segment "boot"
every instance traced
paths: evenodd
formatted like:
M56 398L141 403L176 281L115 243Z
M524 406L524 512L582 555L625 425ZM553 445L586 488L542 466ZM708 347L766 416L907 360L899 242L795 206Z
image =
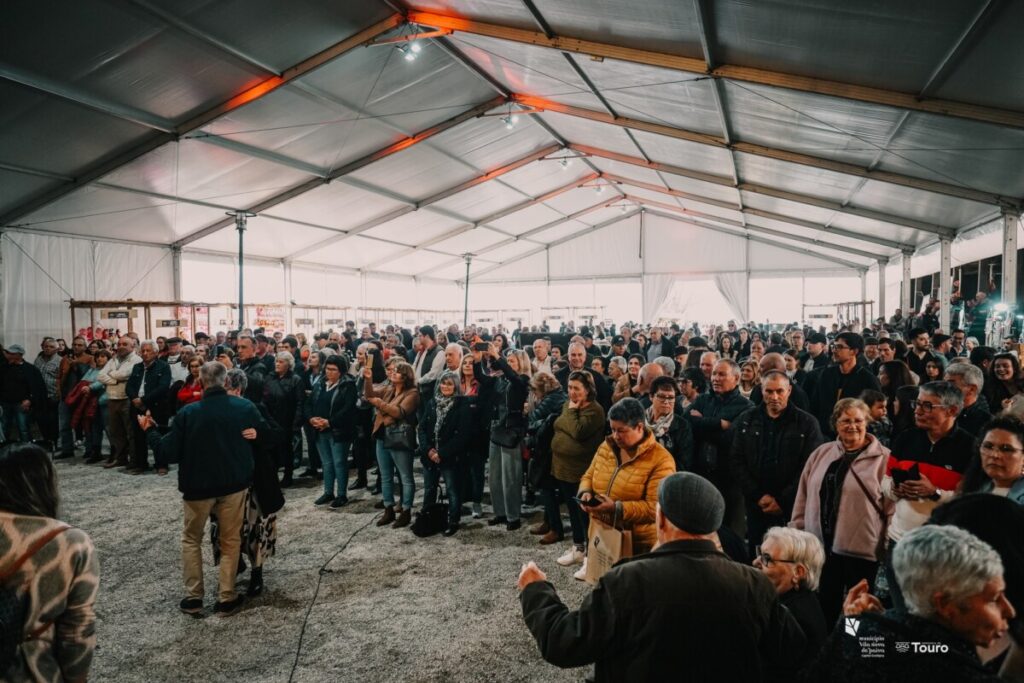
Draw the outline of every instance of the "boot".
M377 521L376 526L381 527L388 525L395 521L396 518L394 508L391 506L386 506L384 512L384 513L380 520Z
M392 526L392 528L400 528L408 526L411 522L411 511L407 509L400 511L396 520Z
M543 522L532 526L529 530L530 535L538 535L542 536L549 533L551 530L547 522Z
M253 567L250 575L250 579L247 591L247 596L252 597L259 596L262 592L264 586L262 576L262 567Z
M245 562L242 556L240 554L236 571L236 576L240 575L246 571L247 567Z

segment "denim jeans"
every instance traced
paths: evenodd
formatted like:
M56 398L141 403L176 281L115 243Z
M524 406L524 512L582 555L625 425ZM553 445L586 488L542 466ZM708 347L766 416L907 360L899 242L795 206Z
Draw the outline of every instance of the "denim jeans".
M58 404L59 440L59 453L70 453L74 451L74 436L71 424L72 410L62 399Z
M415 484L413 476L413 455L410 451L386 449L382 440L378 440L376 444L377 460L380 471L382 496L385 506L394 506L393 469L397 469L402 488L401 499L401 506L403 510L411 510L414 504L415 492Z
M3 403L3 431L5 439L10 440L14 440L14 430L16 427L18 434L18 440L23 443L30 441L29 418L29 413L22 410L20 403Z
M544 489L544 504L545 520L550 528L559 536L565 535L560 509L560 504L564 502L568 510L573 542L576 546L584 546L587 540L586 535L589 522L585 514L573 499L577 495L579 483L566 482L552 478L551 486Z
M322 455L323 477L323 489L325 494L343 498L347 497L348 473L348 456L351 443L335 441L329 429L319 433L317 445L318 452ZM337 494L335 494L335 484L337 480Z
M425 508L437 502L439 479L443 477L445 484L445 490L448 500L448 518L450 526L459 523L461 508L461 502L458 487L458 472L456 467L444 467L436 466L425 467L423 472L424 488L423 507Z
M523 463L520 447L505 448L491 442L490 447L490 470L489 481L493 508L495 517L503 517L510 521L516 521L520 519L521 513L523 478Z
M87 438L87 452L91 455L100 456L102 451L102 445L103 437L107 423L107 406L104 404L100 404L92 423Z

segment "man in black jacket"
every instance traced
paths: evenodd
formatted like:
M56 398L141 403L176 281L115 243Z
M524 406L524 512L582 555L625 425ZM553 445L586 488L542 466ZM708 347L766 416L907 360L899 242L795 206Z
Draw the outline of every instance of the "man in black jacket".
M824 434L828 437L834 436L830 421L833 408L840 398L857 398L865 390L871 389L877 391L881 389L878 378L865 368L857 363L857 359L863 348L863 336L852 332L842 332L837 336L833 345L833 364L811 374L815 379L810 389L811 411L818 420Z
M731 424L738 416L751 407L751 403L740 395L738 388L740 373L739 368L735 361L724 359L715 363L711 378L711 391L696 398L687 413L694 435L693 471L713 482L725 499L725 525L741 537L745 535L744 507L742 494L730 471L729 460L731 441Z
M267 377L274 372L272 368L268 374L266 364L257 355L256 341L253 337L242 336L237 339L236 351L237 355L236 364L246 375L248 383L245 392L245 398L255 403L262 401ZM296 363L301 367L301 361Z
M126 385L126 395L130 403L131 426L134 436L132 444L133 449L131 466L125 472L129 474L141 474L149 469L148 458L148 446L137 419L141 415L150 414L159 426L165 425L170 417L168 407L170 381L170 368L166 361L158 358L158 348L154 340L146 340L140 344L139 351L142 361L134 366L130 377ZM165 475L168 470L166 462L155 453L155 464L158 474Z
M762 681L766 663L794 665L806 639L793 617L780 603L771 582L757 570L729 559L716 548L715 531L721 524L726 503L711 483L692 473L675 473L663 479L659 487L656 520L658 542L655 551L621 561L605 574L577 611L569 611L535 563L524 565L518 582L524 619L546 661L566 669L595 663L594 681L670 681L687 680L711 682Z
M611 406L611 387L603 376L586 367L588 357L585 346L577 341L569 345L567 357L569 365L554 374L564 391L568 391L568 378L571 372L579 370L589 373L594 381L597 392L597 401L606 412Z
M992 417L987 400L981 392L984 384L984 376L981 370L975 366L964 362L949 363L943 378L958 388L963 396L963 407L956 420L956 426L964 430L976 438L981 436L981 430Z
M818 333L813 333L807 336L806 345L806 351L799 356L798 363L799 369L803 370L808 373L826 366L830 364L830 360L828 352L828 339L824 334Z
M163 461L179 463L178 486L184 498L184 533L182 537L183 570L186 594L179 606L184 613L197 614L203 610L203 581L202 546L206 522L211 512L217 515L221 553L218 600L214 611L220 616L230 616L241 607L242 597L235 592L235 579L241 544L241 532L246 491L253 479L253 459L251 442L266 428L257 408L249 400L228 395L224 387L227 371L220 362L208 362L201 368L200 379L204 392L202 399L183 408L172 423L170 431L162 438L153 428L156 422L149 416L140 417L139 422L149 444Z
M734 421L731 460L733 478L740 483L746 505L748 539L751 551L760 544L766 531L772 526L785 526L791 515L800 477L807 458L824 440L816 419L810 414L791 404L792 382L784 372L772 370L762 377L761 387L764 398L762 404L746 411Z

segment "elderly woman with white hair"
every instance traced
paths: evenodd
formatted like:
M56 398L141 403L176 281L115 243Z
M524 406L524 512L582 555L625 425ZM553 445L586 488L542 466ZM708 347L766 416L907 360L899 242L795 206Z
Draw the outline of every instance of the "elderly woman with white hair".
M293 484L294 456L293 441L303 424L302 406L305 400L305 392L303 380L294 371L295 362L294 355L288 352L280 352L275 355L275 373L266 379L264 386L264 401L275 422L284 430L286 437L278 451L276 458L276 467L284 467L284 476L281 482L281 486L288 487Z
M991 546L964 529L942 525L924 525L908 532L894 549L892 565L908 609L883 611L876 598L867 594L867 581L860 583L848 596L843 610L847 617L832 635L821 656L803 675L806 679L840 683L846 681L897 681L904 683L923 681L999 681L981 662L976 648L985 648L1006 633L1015 611L1005 595L1004 566L999 554ZM863 643L877 643L879 656L863 657Z
M798 666L808 663L816 657L827 637L829 630L816 593L825 559L824 549L819 539L809 532L786 527L772 527L766 533L761 543L757 548L753 564L771 581L779 596L780 601L791 613L804 632L807 644L802 656L792 663ZM791 680L794 670L780 670L768 676L768 680Z

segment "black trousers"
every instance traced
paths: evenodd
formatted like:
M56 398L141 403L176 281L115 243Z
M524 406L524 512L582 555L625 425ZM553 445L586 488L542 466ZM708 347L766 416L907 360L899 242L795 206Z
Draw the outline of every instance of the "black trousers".
M781 515L769 515L763 512L755 500L746 500L746 515L747 537L751 561L756 547L761 545L765 534L769 528L780 526L786 526L786 518Z
M872 585L878 570L878 562L859 558L836 554L826 550L826 558L819 583L819 600L828 626L833 626L842 612L842 604L849 589L865 578Z

